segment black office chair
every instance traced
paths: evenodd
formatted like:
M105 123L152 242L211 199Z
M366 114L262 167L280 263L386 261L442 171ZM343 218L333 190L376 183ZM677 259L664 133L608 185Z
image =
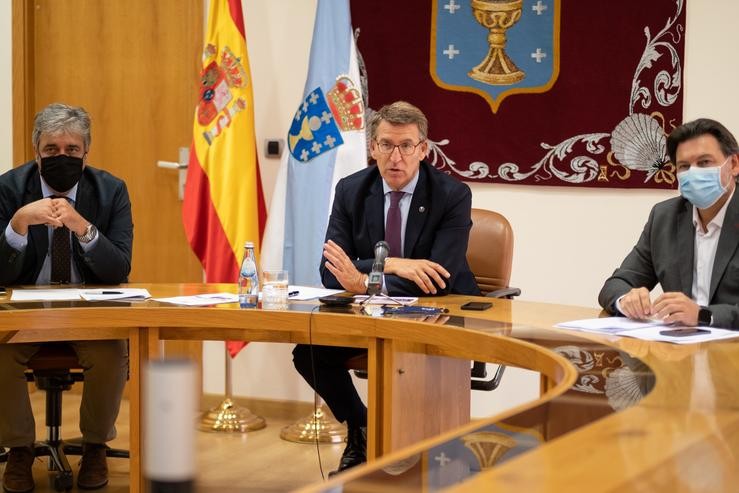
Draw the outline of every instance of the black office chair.
M37 388L46 392L46 415L47 439L34 444L34 456L49 456L48 471L57 471L53 484L56 491L65 491L71 489L73 485L72 471L66 455L82 455L82 443L65 442L61 438L62 392L70 389L75 382L84 381L84 376L74 349L68 343L45 343L29 361L26 377L29 382L35 382ZM107 457L129 458L129 451L109 448L105 451ZM0 450L0 462L7 462L8 451Z

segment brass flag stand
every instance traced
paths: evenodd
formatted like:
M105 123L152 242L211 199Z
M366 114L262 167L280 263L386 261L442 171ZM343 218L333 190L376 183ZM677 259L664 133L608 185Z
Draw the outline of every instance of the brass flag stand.
M215 432L223 432L244 433L265 428L266 423L263 417L255 415L247 408L236 404L232 399L232 359L224 342L225 354L225 399L217 406L204 413L200 420L198 428L202 431Z
M328 408L316 393L315 398L314 412L290 425L286 426L281 430L280 437L285 440L294 442L303 443L338 443L343 442L346 436L346 427L335 419Z

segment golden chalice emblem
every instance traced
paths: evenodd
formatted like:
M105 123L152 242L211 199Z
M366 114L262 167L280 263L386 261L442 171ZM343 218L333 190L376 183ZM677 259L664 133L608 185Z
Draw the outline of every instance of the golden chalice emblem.
M516 445L516 440L507 435L497 432L481 431L462 436L461 438L465 446L470 449L477 459L480 465L482 470L492 467L502 456L503 454Z
M521 17L523 0L471 0L471 6L477 22L490 31L488 37L489 49L488 54L482 62L467 73L471 78L487 84L496 85L510 85L522 80L526 74L518 68L505 52L506 40L506 31L516 23Z

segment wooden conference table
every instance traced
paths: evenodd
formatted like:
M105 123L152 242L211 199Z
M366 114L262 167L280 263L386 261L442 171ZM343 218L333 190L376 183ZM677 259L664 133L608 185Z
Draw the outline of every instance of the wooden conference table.
M450 312L438 318L373 317L351 312L327 311L310 302L291 302L287 311L241 310L235 305L195 308L161 304L152 301L128 303L46 302L10 303L8 295L0 299L0 343L54 340L129 338L130 348L131 491L142 491L140 363L159 356L159 341L169 339L260 341L349 345L368 348L369 386L369 464L305 491L394 491L656 491L737 491L739 479L739 343L732 341L682 346L556 330L555 322L599 316L595 309L493 299L494 308L483 312L463 312L458 307L474 297L462 296L423 299L422 304L447 307ZM541 397L501 414L469 423L469 363L470 359L502 363L541 372ZM166 285L131 284L147 288L155 298L232 289L230 285L174 284Z

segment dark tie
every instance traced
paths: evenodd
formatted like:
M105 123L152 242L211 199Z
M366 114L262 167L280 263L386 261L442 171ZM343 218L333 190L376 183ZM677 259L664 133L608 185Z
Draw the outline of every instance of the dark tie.
M52 236L51 255L51 272L50 281L53 283L69 283L71 280L71 263L70 240L70 232L67 227L63 226L54 229ZM60 197L52 197L55 198L62 198Z
M401 215L399 203L405 192L399 191L392 191L390 198L390 206L387 215L385 231L385 240L389 246L389 257L403 257L401 237Z

